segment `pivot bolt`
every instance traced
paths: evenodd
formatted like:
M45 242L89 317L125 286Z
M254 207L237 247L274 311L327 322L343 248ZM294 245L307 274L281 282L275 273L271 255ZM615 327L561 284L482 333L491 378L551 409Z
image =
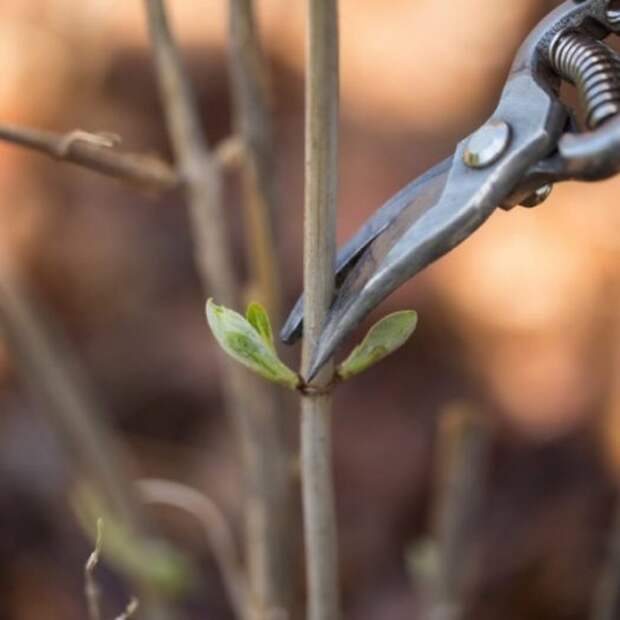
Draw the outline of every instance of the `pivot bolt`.
M545 184L539 188L525 199L521 202L521 206L528 208L532 208L537 206L541 204L546 201L549 197L553 189L553 184Z
M472 135L466 145L463 157L466 165L471 168L476 169L486 168L496 162L505 152L510 142L511 134L511 128L505 121L490 121Z

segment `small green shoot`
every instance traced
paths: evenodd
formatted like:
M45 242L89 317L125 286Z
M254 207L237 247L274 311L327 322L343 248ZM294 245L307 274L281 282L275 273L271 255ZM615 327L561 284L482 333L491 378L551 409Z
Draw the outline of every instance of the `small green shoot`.
M301 382L298 374L286 366L278 357L273 341L273 336L269 319L265 311L259 304L253 303L248 307L247 319L238 313L226 307L217 305L209 298L206 308L207 320L213 334L224 351L240 363L269 381L283 385L293 390L297 389Z
M266 311L258 302L250 302L246 311L246 319L262 337L266 345L272 349L275 352L274 338L270 320Z
M413 333L417 324L417 313L413 311L399 311L384 317L371 328L364 339L337 368L337 376L342 380L346 380L364 371L392 353L403 345Z

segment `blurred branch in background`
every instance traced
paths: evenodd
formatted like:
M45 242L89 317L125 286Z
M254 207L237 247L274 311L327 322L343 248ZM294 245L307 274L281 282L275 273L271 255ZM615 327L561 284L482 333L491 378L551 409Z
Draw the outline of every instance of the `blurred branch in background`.
M134 497L126 472L123 468L124 457L120 448L105 421L106 417L92 396L91 391L58 327L51 324L49 317L44 315L40 300L34 301L11 268L4 264L0 270L0 327L20 375L33 396L37 398L50 417L53 426L62 440L67 441L69 454L74 456L73 468L76 476L81 475L81 468L85 466L88 476L101 490L117 516L135 537L146 537L147 533L141 510ZM172 612L164 606L158 594L146 581L135 585L149 618L166 620L172 618Z
M162 0L145 0L145 4L161 93L169 131L179 170L185 184L191 217L197 263L204 289L220 303L234 308L240 300L240 287L234 272L235 257L229 242L222 199L222 180L219 162L213 155L204 135L191 86L169 27ZM274 441L273 428L275 401L244 369L220 355L222 384L227 406L236 423L241 443L245 481L246 557L249 574L253 614L260 618L275 608L285 608L284 589L279 585L289 572L282 570L282 557L289 553L288 545L280 543L287 533L278 525L284 517L282 501L286 501L287 465L283 458L281 445ZM271 244L271 235L265 237L267 224L262 219L254 224L260 228L261 251L265 251L264 241ZM271 428L261 428L261 420L267 420ZM257 199L264 200L263 193L253 192ZM243 130L250 130L246 123ZM255 161L252 153L250 161Z
M277 211L274 169L274 150L272 120L269 106L268 71L260 42L252 0L229 0L229 34L231 81L236 131L243 145L242 179L247 251L251 282L247 293L248 301L256 299L265 306L272 319L278 324L281 310L281 299L278 254L275 239L275 222ZM294 508L291 495L290 450L287 444L287 422L286 411L289 401L278 387L251 376L247 389L255 394L253 411L254 433L257 440L252 461L256 471L257 484L249 499L247 519L251 544L258 552L249 557L248 571L260 600L271 601L277 607L286 609L292 602L295 570L293 514Z
M231 603L239 620L250 617L250 602L246 577L237 556L237 551L233 535L224 516L213 502L203 494L191 488L176 482L156 479L143 479L135 482L145 503L168 505L184 511L195 517L203 526L209 545L219 569Z
M88 168L97 172L131 182L148 189L167 190L176 188L179 184L179 177L169 165L154 156L140 155L112 150L119 138L107 140L106 134L93 134L79 130L72 131L65 134L60 134L11 125L0 125L0 140L34 150L59 160L76 164Z
M198 269L204 285L220 302L233 307L238 299L238 286L233 267L233 253L229 246L223 207L221 170L217 160L213 155L204 135L192 88L168 24L163 2L159 0L145 0L145 4L155 63L168 130L179 172L184 182L190 211ZM245 406L236 395L236 390L229 394L230 402L242 412Z
M75 164L99 173L132 183L144 189L163 191L175 189L183 184L181 178L169 164L155 156L116 151L112 149L122 140L116 135L109 136L106 132L96 133L74 130L63 134L12 125L0 125L0 140L43 153L57 160ZM219 143L213 155L224 169L231 168L239 164L242 148L238 139L233 136Z
M455 405L445 410L438 423L437 455L438 493L436 520L438 565L432 589L431 620L461 620L465 615L465 581L474 564L475 555L472 551L473 528L480 513L482 497L484 492L490 444L490 432L485 423L476 412L470 410L467 405Z
M279 322L280 308L280 279L274 231L274 223L277 213L274 167L274 153L272 121L269 106L268 73L257 30L252 0L230 0L230 59L236 130L244 144L243 186L247 229L247 241L253 288L252 292L265 307L273 321Z
M101 551L103 535L103 520L99 517L96 524L96 537L94 549L88 558L84 568L85 592L89 620L101 620L101 595L99 587L94 574L99 561Z
M133 617L138 611L139 607L139 603L138 599L134 597L130 599L124 611L115 618L115 620L128 620Z
M96 535L95 548L88 558L84 568L85 590L85 594L88 610L88 616L89 620L102 620L101 601L101 592L95 576L95 572L99 562L103 543L104 524L103 519L99 518L96 525ZM116 617L115 620L129 620L137 611L140 603L136 597L131 597L123 612Z
M307 0L306 63L305 154L304 257L304 331L301 375L306 376L333 296L336 247L336 229L339 141L339 32L337 0ZM329 387L334 375L334 364L330 361L318 375L311 390L301 396L301 435L302 489L307 589L307 620L337 620L340 616L340 597L336 513L334 493L331 434L332 418L332 398Z

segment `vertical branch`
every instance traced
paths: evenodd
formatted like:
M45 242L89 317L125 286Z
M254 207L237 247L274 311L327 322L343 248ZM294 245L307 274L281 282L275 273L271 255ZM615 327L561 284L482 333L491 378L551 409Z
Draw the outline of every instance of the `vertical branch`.
M232 90L235 109L236 130L241 137L244 147L243 183L247 222L247 234L254 291L276 322L280 311L280 291L279 270L274 239L274 220L276 209L272 120L269 108L268 73L259 39L252 0L230 0L230 14L229 25L230 33Z
M306 133L304 247L304 277L305 305L302 374L306 374L333 295L334 278L336 211L338 168L339 51L337 0L309 0L307 44ZM334 620L340 617L337 557L337 538L331 450L331 396L326 390L333 375L333 364L329 363L319 374L316 380L317 391L301 397L301 436L303 503L308 591L308 620Z
M251 294L263 303L274 320L278 321L281 302L277 255L274 237L274 220L276 209L272 121L268 103L267 69L260 44L252 0L229 0L229 28L230 60L236 131L243 145L242 183L251 279ZM282 414L284 404L277 387L251 378L255 394L254 422L263 442L255 456L257 482L247 507L246 520L253 553L249 554L248 569L254 600L265 601L262 607L285 609L291 602L293 568L291 502L289 466L289 451L286 444L286 420Z
M429 617L457 620L464 616L464 580L467 568L472 564L471 541L472 527L480 511L490 447L490 431L478 418L477 414L464 407L459 407L445 413L439 422L438 468L440 493L437 519L439 567L433 589L433 608Z
M212 153L204 136L190 83L168 25L163 0L144 0L154 52L157 73L170 136L181 175L185 183L191 217L197 263L203 285L219 302L229 306L235 306L239 296L239 287L233 271L234 257L226 231L221 187L222 181L218 160ZM256 418L261 419L270 414L270 403L264 399L264 392L242 367L223 355L220 360L227 407L233 415L239 434L242 452L245 481L246 557L250 569L250 583L252 607L247 613L255 617L262 617L272 612L273 606L280 603L272 598L273 594L265 584L267 577L262 568L271 565L273 539L268 538L268 529L273 534L273 528L279 518L268 510L273 505L265 463L265 453L273 448L265 437Z
M217 159L213 157L203 132L191 85L181 61L180 54L172 37L164 7L163 0L145 0L145 4L163 105L176 162L187 189L187 196L195 241L196 260L203 283L222 304L234 306L236 301L236 279L232 268L231 253L227 239L222 201L221 176Z

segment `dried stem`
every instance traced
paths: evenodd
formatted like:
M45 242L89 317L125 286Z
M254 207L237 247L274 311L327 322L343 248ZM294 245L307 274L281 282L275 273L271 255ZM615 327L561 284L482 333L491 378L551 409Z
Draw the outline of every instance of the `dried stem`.
M103 523L102 519L98 519L97 524L96 543L94 549L88 558L84 568L84 586L89 620L101 620L100 594L100 590L94 574L99 561L101 551L103 531Z
M219 302L234 308L239 296L239 288L233 269L234 255L228 241L221 192L221 173L218 159L212 155L203 133L189 80L182 65L179 52L172 38L162 0L144 0L147 14L162 98L170 134L179 167L185 183L192 222L197 264L204 288ZM271 403L264 398L264 390L244 369L222 354L220 360L227 407L236 422L242 447L246 494L246 554L249 567L266 566L273 551L267 532L283 516L273 514L269 509L272 503L270 486L277 482L268 478L265 466L265 451L280 449L269 445L269 436L264 436L258 421L270 414ZM269 613L275 603L263 582L255 583L256 571L250 570L250 583L253 612L259 619Z
M211 550L219 569L232 605L238 618L242 620L248 617L247 612L249 601L246 579L238 559L233 536L225 518L214 502L203 494L180 483L158 479L144 479L136 482L139 490L145 502L162 504L176 507L196 517L203 527Z
M304 282L305 300L304 337L302 357L302 376L306 373L333 295L334 277L338 155L339 66L338 19L337 0L309 0L307 47L306 138L304 253ZM308 620L336 620L340 615L336 521L331 452L331 396L327 393L301 396L301 438L303 501L308 592ZM319 374L315 383L320 388L330 384L333 374L333 366L330 362Z
M195 239L196 260L205 287L224 305L235 306L237 289L224 221L220 168L218 160L212 154L204 134L191 85L181 61L180 53L172 37L162 0L145 0L145 4L163 106L178 169L185 183Z
M172 167L156 157L122 152L112 149L112 142L105 145L105 134L91 134L78 130L60 134L11 125L0 125L0 139L47 155L59 160L73 163L100 173L133 183L146 188L160 190L169 190L179 186L179 178Z
M277 322L280 309L280 288L279 269L274 240L274 220L276 213L276 206L273 152L273 129L268 104L268 75L256 26L252 0L230 0L230 31L232 91L235 108L235 121L244 146L243 180L247 219L247 237L250 253L249 262L252 272L253 288L262 304L266 306L273 320Z
M489 429L479 420L477 414L460 406L448 412L440 419L437 451L440 494L437 519L439 566L433 593L433 603L430 618L434 620L459 620L464 615L464 579L467 567L472 566L471 539L472 527L479 513L484 484L490 441Z
M114 619L117 620L130 620L137 612L139 608L139 601L136 597L132 597L129 601L124 611Z
M267 70L259 39L252 0L230 0L229 8L230 58L236 130L242 141L244 154L242 170L244 209L246 220L248 256L251 278L251 295L265 305L273 321L278 322L281 304L277 254L274 237L274 220L276 209L272 124L268 103ZM252 547L258 551L250 556L248 568L255 598L264 601L267 608L286 609L291 603L294 568L290 464L286 438L286 419L282 410L285 405L279 389L273 385L254 381L256 397L254 415L256 427L264 441L255 456L259 481L255 488L255 497L246 516L248 523L248 534L254 541Z

